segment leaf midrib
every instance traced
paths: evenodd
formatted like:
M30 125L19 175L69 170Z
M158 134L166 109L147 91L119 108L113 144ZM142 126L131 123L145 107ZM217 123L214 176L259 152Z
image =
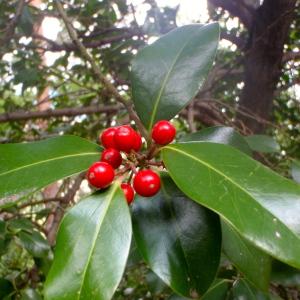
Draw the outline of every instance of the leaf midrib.
M176 152L176 151L196 161L210 169L214 170L217 173L222 176L227 180L237 187L237 188L241 190L251 198L254 199L252 194L250 193L237 183L225 174L221 172L215 168L211 165L200 159L177 148L175 148L171 146L165 146L164 149L167 149L172 150ZM278 218L283 227L287 228L292 234L295 237L300 241L300 237L290 228L284 223L276 216L270 211L263 206L260 202L256 201L255 201L260 207L266 210L270 213L270 215ZM222 215L225 220L235 228L235 225L223 215Z
M167 72L160 89L158 94L154 103L153 111L152 112L148 129L150 131L153 125L155 116L162 96L163 91L164 91L171 74L178 60L187 44L188 44L197 32L196 30L191 36L183 45L176 56L175 56L174 60L171 65L169 71Z
M118 185L116 184L115 183L112 187L111 193L108 195L108 199L107 201L108 203L105 208L104 211L102 220L101 220L96 228L90 252L89 253L86 266L84 269L82 277L82 280L78 293L77 292L78 298L76 299L80 300L83 286L85 281L86 273L89 267L92 255L93 255L97 239L99 235L100 230L103 223L108 210L112 202L113 197L115 194L117 190ZM99 207L96 209L97 210Z
M90 156L100 154L97 152L87 152L85 153L80 153L68 155L62 156L57 157L45 160L43 160L33 163L26 165L1 173L0 172L0 177L17 171L41 164L45 164L52 161L58 161L67 158L77 157L86 156Z

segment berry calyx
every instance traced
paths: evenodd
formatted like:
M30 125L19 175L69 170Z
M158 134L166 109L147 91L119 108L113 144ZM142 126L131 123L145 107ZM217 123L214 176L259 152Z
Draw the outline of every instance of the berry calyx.
M117 129L117 127L112 127L105 129L102 133L100 137L101 144L102 144L104 148L115 148L116 150L116 145L114 139L115 134Z
M114 169L118 168L122 163L122 157L119 151L113 148L108 148L103 151L101 155L101 161L106 162L111 165Z
M134 178L133 182L133 186L137 194L138 194L144 197L150 197L154 195L159 191L160 187L160 178L158 174L151 170L140 170L142 171L138 171Z
M129 153L132 148L133 150L133 147L135 143L136 133L134 130L134 129L127 125L125 125L117 128L117 129L114 136L114 141L117 149L124 152Z
M137 152L139 152L142 146L142 140L141 135L137 132L135 132L135 136L134 140L133 149L134 150Z
M105 162L95 162L89 169L87 173L87 179L91 185L97 188L104 188L108 186L112 183L113 180L115 175L114 170L111 165Z
M132 187L129 183L123 183L122 182L121 187L124 193L124 195L126 199L128 204L131 204L133 202L134 196L134 191Z
M161 145L166 145L173 141L174 138L176 134L176 130L174 126L168 121L164 120L160 120L162 121L158 121L153 127L152 132L152 138L156 144Z

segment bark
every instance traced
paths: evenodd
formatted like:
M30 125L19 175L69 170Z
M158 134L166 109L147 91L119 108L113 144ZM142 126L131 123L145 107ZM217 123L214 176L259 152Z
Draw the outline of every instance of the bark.
M30 120L37 119L48 119L54 117L58 118L59 117L67 116L71 117L85 114L87 115L99 113L115 113L122 108L120 105L114 105L106 106L102 105L100 106L94 105L94 106L67 108L53 110L51 109L40 111L20 111L9 113L0 114L0 123L8 122L13 121Z
M209 1L212 5L221 7L226 10L233 16L234 16L238 17L243 24L247 27L249 28L251 26L252 18L253 7L248 5L247 3L242 0L209 0Z
M15 15L8 24L4 32L3 37L4 38L0 39L0 47L6 46L10 41L15 32L15 29L19 21L23 11L25 4L25 0L20 0L17 5ZM0 52L0 57L1 59L5 52Z
M253 15L248 44L245 54L245 59L244 68L245 66L244 81L245 85L240 100L240 111L244 110L248 111L257 116L257 119L269 120L272 109L274 95L281 71L283 58L283 50L284 44L287 39L290 25L293 19L294 11L296 0L265 0L261 6L255 10ZM264 132L265 124L259 122L238 112L237 120L245 125L251 132L256 133Z

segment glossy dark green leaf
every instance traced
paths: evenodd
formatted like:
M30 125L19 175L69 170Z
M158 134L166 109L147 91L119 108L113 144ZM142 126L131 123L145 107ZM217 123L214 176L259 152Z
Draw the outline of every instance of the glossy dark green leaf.
M50 250L51 249L49 244L47 240L38 232L36 231L31 232L33 233L26 233L28 232L21 231L18 235L23 245L26 249L33 257L37 257L39 258L43 257L47 257Z
M228 223L237 230L239 234L272 256L295 267L300 267L300 185L277 174L241 152L227 145L202 142L187 143L168 145L162 149L163 160L177 186L188 196L194 200L218 213Z
M252 300L271 300L279 299L276 297L272 297L271 295L263 293L257 290L249 283L245 280L241 279L234 283L232 289L231 294L229 298L231 300L243 299Z
M151 295L158 295L162 293L166 290L168 289L168 287L155 273L150 270L149 270L145 277L149 290L151 293Z
M6 144L0 145L0 199L23 191L32 191L43 187L57 180L80 172L86 170L93 162L98 160L101 148L95 144L81 138L74 136L61 136L41 141L28 143L10 144Z
M268 290L271 267L271 260L270 256L255 247L249 242L240 236L240 234L228 224L226 222L222 222L222 239L223 249L226 255L229 259L242 273L242 274L258 288L264 291Z
M293 161L292 164L291 169L291 173L292 177L296 182L300 183L300 162L298 161Z
M222 222L222 230L223 232L222 237L223 249L230 260L243 274L245 276L259 288L265 291L268 287L268 281L270 272L271 262L269 256L248 242L226 223ZM180 141L188 142L189 141L204 141L225 144L232 146L249 155L251 155L251 150L243 136L230 127L215 126L215 127L206 128L198 132L185 135Z
M197 141L195 142L204 141L218 143L223 144L227 144L232 146L249 155L251 155L251 150L248 144L245 140L243 136L241 135L231 127L215 126L217 127L212 127L206 128L198 132L193 133L184 135L180 140L180 142L186 142Z
M274 260L272 266L271 281L274 283L289 287L296 287L300 290L300 269L297 269L289 266L276 260Z
M219 25L216 23L206 25L194 24L181 27L174 30L159 39L151 45L146 47L139 52L132 62L132 89L133 101L137 112L140 118L149 131L155 122L162 119L170 119L176 115L195 95L203 83L212 65L218 44L219 38Z
M142 261L142 258L139 252L136 244L134 239L132 239L129 255L127 262L127 267L131 268L138 264Z
M45 300L65 300L88 299L110 300L122 277L129 252L132 232L130 215L129 210L122 191L119 187L120 183L117 182L108 189L94 194L82 201L70 210L64 218L59 230L53 265L48 274L45 286Z
M135 241L142 256L156 274L178 294L188 297L197 295L201 295L207 290L214 279L219 265L221 241L221 233L219 220L217 215L187 198L175 185L168 175L161 173L162 188L160 192L151 199L147 198L137 197L133 206L133 226Z
M254 151L265 153L273 153L278 152L280 151L280 147L273 137L265 135L249 135L251 136L246 136L245 138L251 149Z
M228 294L228 290L230 286L230 284L229 280L223 279L217 279L214 283L205 294L202 299L203 300L226 300Z

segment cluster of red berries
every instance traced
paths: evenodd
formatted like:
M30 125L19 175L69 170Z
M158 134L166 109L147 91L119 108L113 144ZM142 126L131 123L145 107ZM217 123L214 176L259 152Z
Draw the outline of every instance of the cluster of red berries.
M129 125L122 125L124 126L111 127L104 130L100 136L100 141L105 149L101 155L101 161L94 163L89 169L87 173L87 178L90 184L97 188L104 188L110 185L117 174L121 175L131 170L134 174L133 181L133 188L130 182L132 176L130 176L128 182L120 184L129 205L133 201L135 192L140 195L146 197L150 197L156 194L160 188L160 176L149 168L151 156L151 150L147 156L139 153L142 147L142 136ZM152 138L156 145L166 145L173 141L176 131L173 125L167 121L163 120L156 123L152 130ZM118 169L124 163L124 167L116 174L114 169ZM123 159L122 154L127 159Z

